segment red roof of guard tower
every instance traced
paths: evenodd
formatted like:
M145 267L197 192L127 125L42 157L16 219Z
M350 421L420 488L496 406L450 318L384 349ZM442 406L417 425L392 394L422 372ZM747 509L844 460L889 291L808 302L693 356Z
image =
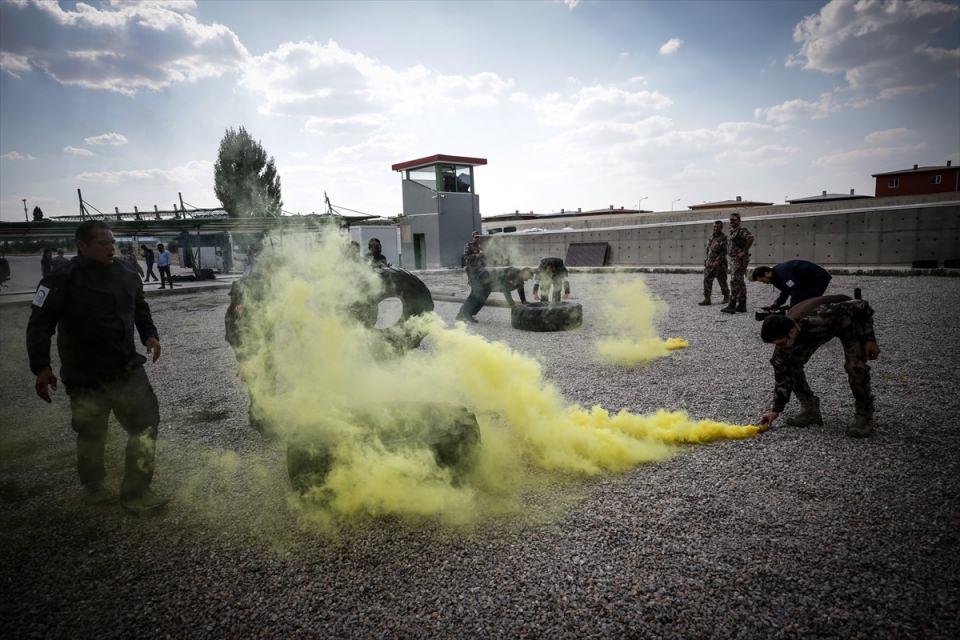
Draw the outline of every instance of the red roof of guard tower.
M434 155L395 164L390 168L395 171L400 171L422 167L442 162L463 165L478 166L487 164L487 159L475 157L458 156L442 154L436 154Z

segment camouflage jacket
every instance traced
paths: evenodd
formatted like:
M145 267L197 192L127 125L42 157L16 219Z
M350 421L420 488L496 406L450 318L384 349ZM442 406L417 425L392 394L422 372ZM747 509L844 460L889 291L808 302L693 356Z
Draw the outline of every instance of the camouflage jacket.
M479 243L468 242L464 245L463 258L464 267L469 271L482 269L485 265L485 261L482 250L480 247Z
M744 251L749 252L749 244L754 238L751 232L742 225L736 229L732 229L729 236L728 250L730 257L737 257L735 252Z
M873 325L873 311L868 302L864 300L849 300L849 301L820 305L811 314L796 320L800 331L791 347L787 348L776 347L770 361L774 368L775 386L771 410L780 413L789 401L794 385L794 379L797 373L802 372L805 360L821 346L835 337L845 343L857 341L863 344L871 341L876 342ZM805 354L805 358L794 357L798 354Z
M727 252L727 237L723 232L712 235L708 241L706 248L706 258L704 263L706 267L714 268L722 266L725 262L725 256Z

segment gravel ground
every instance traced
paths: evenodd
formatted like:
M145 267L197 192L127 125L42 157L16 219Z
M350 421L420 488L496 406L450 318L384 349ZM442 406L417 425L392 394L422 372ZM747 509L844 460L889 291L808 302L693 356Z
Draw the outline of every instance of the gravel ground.
M152 302L165 351L159 363L147 366L163 410L156 490L178 497L163 516L139 519L126 516L116 507L89 508L78 503L68 405L61 389L51 406L35 398L22 342L28 307L0 306L0 615L4 636L105 637L365 636L410 637L788 637L953 638L960 633L958 538L960 529L960 448L957 437L960 279L836 277L831 289L848 291L858 284L874 306L882 356L873 369L878 408L875 435L862 441L846 438L842 429L854 414L838 343L822 349L807 366L810 383L823 400L825 427L801 429L781 425L755 439L691 447L667 461L593 479L548 476L524 498L522 512L462 529L381 519L331 531L309 526L287 507L283 449L247 429L245 396L236 377L233 355L222 339L226 291L186 294ZM507 310L487 307L471 330L537 356L547 376L572 402L645 412L659 408L684 409L696 416L743 423L756 420L771 392L770 348L760 343L752 316L699 307L699 275L646 275L649 287L672 306L662 323L662 336L685 336L692 345L644 368L627 369L593 362L594 307L611 285L612 275L575 274L572 293L586 308L584 328L559 335L512 331ZM114 425L109 446L110 482L117 482L124 438ZM462 275L430 275L426 280L437 292L465 291ZM772 291L750 284L751 302L773 300ZM438 313L451 322L458 306L438 302Z

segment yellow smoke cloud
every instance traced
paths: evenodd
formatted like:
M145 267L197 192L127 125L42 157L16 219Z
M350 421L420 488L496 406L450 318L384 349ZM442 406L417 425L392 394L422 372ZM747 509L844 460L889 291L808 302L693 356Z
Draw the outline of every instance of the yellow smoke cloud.
M358 324L349 311L379 285L377 277L364 265L346 257L345 240L331 233L312 252L287 250L283 258L267 253L260 259L276 262L265 278L260 299L247 301L250 324L240 358L242 374L262 416L285 436L307 433L328 444L335 453L327 478L292 502L306 517L317 521L389 514L410 518L437 517L452 523L471 522L487 514L508 509L531 482L529 467L587 474L622 471L644 462L661 460L675 453L677 444L754 436L758 428L691 419L686 413L662 411L644 417L623 411L612 415L598 406L588 410L567 403L557 388L544 379L539 363L501 343L492 343L459 327L448 328L433 314L410 320L408 326L427 335L421 348L401 355L392 352L377 332ZM473 465L464 477L438 464L431 449L414 438L398 442L390 433L391 412L425 401L464 407L476 416L482 438ZM358 412L381 416L382 420L357 420Z
M656 325L657 321L667 310L666 303L652 296L642 279L634 277L628 280L619 277L611 288L611 293L600 309L600 323L607 336L597 341L597 354L599 359L616 364L628 366L642 364L654 359L669 355L671 351L688 347L689 343L679 336L665 340L660 339Z

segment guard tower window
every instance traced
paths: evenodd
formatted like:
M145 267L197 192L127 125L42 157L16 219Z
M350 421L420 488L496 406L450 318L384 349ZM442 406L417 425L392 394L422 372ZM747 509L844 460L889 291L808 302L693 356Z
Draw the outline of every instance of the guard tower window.
M436 166L441 191L448 192L472 193L472 167L459 165L440 164Z
M414 169L407 172L407 179L420 184L432 190L437 191L437 184L436 180L437 176L436 171L434 166L424 167L425 168Z

